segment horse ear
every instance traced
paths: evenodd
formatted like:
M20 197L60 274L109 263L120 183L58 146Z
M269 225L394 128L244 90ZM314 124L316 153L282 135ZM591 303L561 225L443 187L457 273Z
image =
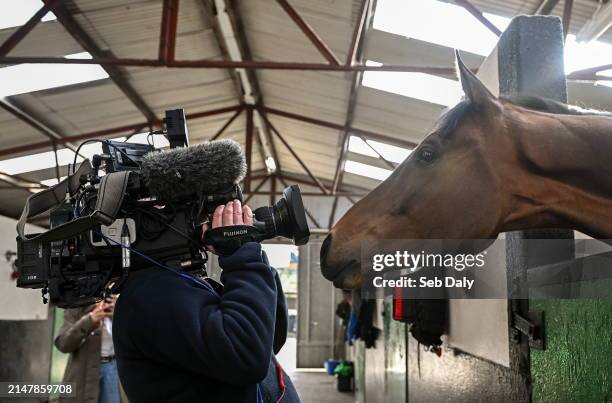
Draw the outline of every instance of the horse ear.
M459 73L459 76L462 87L467 99L474 104L477 105L483 106L497 103L497 99L476 76L465 64L461 58L458 50L455 50L457 68Z

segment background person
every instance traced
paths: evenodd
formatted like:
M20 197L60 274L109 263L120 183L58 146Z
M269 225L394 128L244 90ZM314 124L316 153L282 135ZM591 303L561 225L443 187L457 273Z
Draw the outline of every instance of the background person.
M335 349L337 358L346 359L345 343L347 340L347 330L351 312L351 304L352 292L349 290L342 290L342 301L337 304L335 313L337 317L341 319L340 327L340 331L337 333L335 342L337 347Z
M76 396L71 398L61 397L59 402L100 403L114 403L127 402L127 398L122 394L116 365L112 335L112 320L117 296L113 296L107 300L88 307L70 309L64 310L64 321L54 342L56 346L61 352L70 354L62 382L75 384Z

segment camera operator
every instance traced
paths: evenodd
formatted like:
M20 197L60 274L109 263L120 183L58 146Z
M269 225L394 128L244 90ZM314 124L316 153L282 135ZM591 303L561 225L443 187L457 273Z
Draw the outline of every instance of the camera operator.
M219 263L223 271L221 279L224 285L222 290L215 290L211 283L181 276L158 268L144 269L132 273L124 286L115 310L113 335L120 379L131 402L164 402L299 402L298 397L289 379L273 356L285 343L287 328L287 315L285 301L276 270L270 267L259 243L248 242L229 256L219 256ZM213 216L212 227L252 224L254 215L248 206L242 207L238 200L216 208Z
M116 363L114 359L114 350L112 338L112 324L113 312L117 297L113 296L106 300L91 306L80 308L68 309L64 311L64 320L55 340L55 345L61 352L71 354L64 375L63 382L76 384L76 400L85 403L118 403L127 401L121 390ZM71 398L61 397L59 401L76 401Z

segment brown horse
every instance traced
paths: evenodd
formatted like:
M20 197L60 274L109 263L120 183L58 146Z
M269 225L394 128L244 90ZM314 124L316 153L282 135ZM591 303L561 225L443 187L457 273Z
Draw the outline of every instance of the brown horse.
M604 114L573 109L563 104L538 98L503 99L495 97L463 63L458 56L457 63L465 99L442 116L433 130L388 179L352 207L332 229L322 246L321 263L323 275L340 288L357 288L362 282L359 262L361 241L368 239L495 239L500 232L536 228L569 228L578 230L596 238L612 238L612 119Z

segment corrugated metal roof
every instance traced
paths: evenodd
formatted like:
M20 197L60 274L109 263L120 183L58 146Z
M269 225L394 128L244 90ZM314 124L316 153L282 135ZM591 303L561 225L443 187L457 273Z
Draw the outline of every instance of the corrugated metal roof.
M34 143L46 139L42 134L33 131L30 126L17 119L12 115L0 108L0 126L2 133L2 147L8 148L24 144Z
M24 38L20 44L9 52L8 56L62 56L77 53L83 51L80 46L63 28L60 24L55 21L48 21L50 22L40 23ZM2 43L14 32L15 28L0 29L0 43Z
M143 120L142 115L116 86L109 80L101 80L84 85L76 85L71 88L65 88L42 91L14 96L13 98L37 115L44 117L45 121L67 136L97 130L104 127L108 127L111 120L113 125L120 126L131 123L136 123Z
M481 11L492 13L508 17L512 17L518 15L529 15L534 13L542 2L542 0L471 0L474 5L478 7ZM573 34L577 33L587 21L591 19L599 4L598 0L573 0L572 13L569 32ZM564 1L559 1L550 15L563 16ZM608 30L600 39L601 40L612 43L612 30Z
M142 114L110 79L11 97L62 134L70 136L108 128L145 122ZM162 7L162 0L77 0L68 3L70 12L100 47L124 58L157 58ZM176 69L141 67L130 67L122 69L126 79L158 117L162 117L165 109L181 107L192 113L240 104L241 100L229 71L218 69ZM352 77L352 73L258 70L257 75L266 106L343 125L345 121ZM274 0L249 0L236 3L254 59L268 61L325 62L324 58ZM361 87L358 93L353 126L377 132L396 139L417 142L423 138L443 110L441 106L369 88ZM331 185L340 151L341 132L269 114L269 119L317 177ZM342 62L346 57L360 4L360 0L290 0L291 4L315 30ZM394 64L448 66L453 64L453 52L450 48L373 30L368 33L364 58ZM180 0L176 57L181 60L222 59L222 52L201 0ZM23 56L57 56L83 51L56 20L39 24L10 55ZM3 141L0 149L43 141L44 136L0 110L0 123L3 133ZM569 83L570 100L587 106L612 109L611 88L581 83ZM509 16L532 12L541 0L472 0L483 11ZM197 143L210 138L233 113L189 121L191 143ZM590 18L598 4L592 0L575 0L570 33L575 33ZM283 171L306 178L304 169L279 140L274 139ZM225 136L245 144L245 112L226 131ZM379 182L347 172L344 176L344 185L372 189ZM253 171L265 170L257 141L253 147ZM0 201L25 197L28 193L20 190L7 192L0 190ZM51 168L24 176L38 180L56 175ZM476 68L483 60L481 56L464 53L465 62ZM0 30L0 43L9 36L15 29ZM313 199L312 210L329 209ZM563 12L561 1L552 13L559 15ZM601 39L612 42L612 34L608 33ZM351 156L364 161L370 157Z

